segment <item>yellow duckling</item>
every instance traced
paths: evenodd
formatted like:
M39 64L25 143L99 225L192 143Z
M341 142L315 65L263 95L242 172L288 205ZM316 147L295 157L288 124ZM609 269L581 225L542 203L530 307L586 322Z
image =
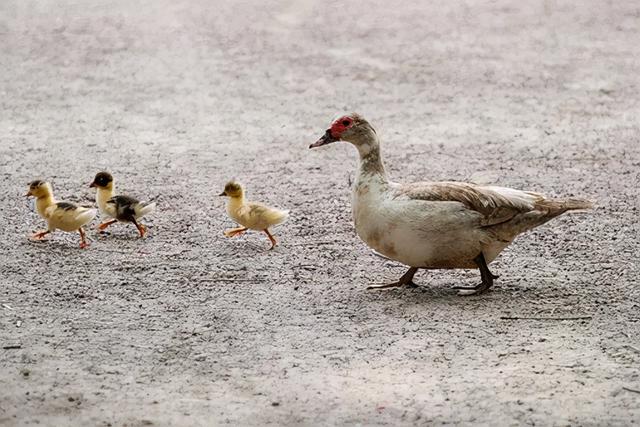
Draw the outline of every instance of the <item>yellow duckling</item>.
M38 214L47 221L48 227L46 231L37 232L30 237L33 239L41 240L46 235L58 229L69 232L79 231L81 239L80 248L85 248L89 245L86 240L85 233L82 227L88 223L96 216L97 212L95 209L84 208L68 202L56 202L53 196L51 185L47 182L40 180L35 180L29 184L29 190L25 196L31 196L36 197L36 207Z
M146 226L139 222L140 218L154 211L156 207L156 203L143 202L126 195L116 195L112 174L106 172L98 172L90 186L92 188L97 188L96 195L96 202L102 215L108 218L97 227L100 233L113 223L118 222L131 223L135 225L139 233L141 238L145 237L147 230Z
M243 188L238 182L230 181L225 186L224 190L219 196L228 196L229 200L226 207L227 212L230 217L243 227L226 230L223 235L230 237L242 234L249 229L262 231L266 233L272 245L270 250L276 246L277 242L269 230L270 227L280 224L287 220L289 212L269 207L259 203L245 201Z

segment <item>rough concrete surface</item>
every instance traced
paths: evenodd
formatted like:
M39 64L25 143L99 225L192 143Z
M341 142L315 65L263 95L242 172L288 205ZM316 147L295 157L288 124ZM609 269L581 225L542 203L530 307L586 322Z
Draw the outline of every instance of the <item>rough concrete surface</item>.
M232 425L631 425L640 421L640 322L638 193L640 162L640 4L635 1L369 1L103 1L5 0L0 3L0 252L0 424L65 426ZM405 267L375 256L356 236L351 223L349 185L356 163L356 151L344 143L312 151L306 148L321 135L337 112L358 111L371 121L382 136L386 165L394 180L470 180L595 200L593 212L565 215L521 237L491 265L500 278L490 293L466 298L457 296L452 285L476 283L478 271L424 271L415 276L420 288L373 292L366 285L397 279ZM44 225L23 195L29 181L37 177L50 179L59 199L92 204L93 194L87 185L101 168L112 171L122 192L156 200L160 210L146 220L151 234L142 242L132 226L116 225L102 238L91 228L91 248L79 250L77 235L58 232L42 243L31 243L26 236ZM229 177L243 181L251 197L292 211L291 221L275 230L281 245L269 253L266 237L256 232L230 240L221 235L231 225L218 194ZM551 321L504 317L552 317Z

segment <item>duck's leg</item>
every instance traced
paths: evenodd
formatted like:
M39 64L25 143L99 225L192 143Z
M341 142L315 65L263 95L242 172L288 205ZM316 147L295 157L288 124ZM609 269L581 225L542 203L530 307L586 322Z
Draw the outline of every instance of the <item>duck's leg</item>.
M244 227L240 227L236 228L227 230L224 231L224 235L227 237L234 237L234 236L243 234L244 232L248 230L248 228Z
M30 238L34 240L39 240L43 239L46 235L50 233L49 229L44 231L38 232L31 235Z
M78 230L80 234L81 237L80 248L83 249L89 246L89 245L86 240L86 236L84 231L83 228L79 228Z
M112 220L105 221L98 225L97 229L101 232L107 228L109 226L113 224L118 221L116 219L112 219Z
M368 286L367 289L385 289L405 286L410 287L417 287L417 285L413 282L413 278L418 269L415 267L411 267L398 281L390 284L372 285Z
M146 231L146 227L138 222L137 222L135 218L134 217L132 221L134 225L135 225L139 232L140 236L140 238L144 238L147 230Z
M488 268L486 261L482 252L474 260L480 271L481 275L481 283L475 286L455 286L454 289L460 290L459 295L463 295L463 296L479 294L485 292L493 286L493 281L499 277L499 276L492 274Z
M274 236L270 233L268 229L267 229L262 230L266 233L272 245L270 249L268 250L271 250L276 246L277 242Z

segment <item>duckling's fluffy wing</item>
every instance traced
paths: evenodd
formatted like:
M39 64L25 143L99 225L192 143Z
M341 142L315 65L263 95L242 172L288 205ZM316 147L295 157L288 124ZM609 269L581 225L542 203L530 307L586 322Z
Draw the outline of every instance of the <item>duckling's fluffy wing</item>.
M128 222L133 222L141 215L137 215L143 207L138 199L125 195L116 195L109 199L106 203L108 213L119 221Z
M241 207L238 212L239 216L243 220L242 225L249 228L262 230L275 225L282 223L288 218L289 212L280 210L255 202L250 202Z
M132 219L138 219L154 211L156 207L156 203L142 202L133 197L125 195L117 195L107 200L107 210L111 211L114 214L112 216L121 221L125 221L132 222Z
M60 229L66 231L74 231L90 222L97 215L97 210L83 207L67 202L57 202L45 210L45 215L49 224L49 229Z

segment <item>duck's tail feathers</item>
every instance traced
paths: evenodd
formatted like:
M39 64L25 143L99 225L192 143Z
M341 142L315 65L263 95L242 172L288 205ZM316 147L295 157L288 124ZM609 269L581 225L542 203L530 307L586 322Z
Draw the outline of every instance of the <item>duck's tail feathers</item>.
M519 234L539 226L563 214L568 211L581 210L585 210L593 208L593 202L583 199L547 199L541 198L535 202L534 209L528 212L524 212L516 215L506 222L498 224L489 228L496 236L505 241L510 241Z
M593 202L585 199L572 199L546 199L537 203L536 207L548 210L550 216L554 217L572 210L586 210L594 208Z
M140 204L140 208L138 209L137 216L139 218L149 214L155 211L156 207L156 203L154 202L152 203L144 202Z
M594 203L591 201L583 199L567 199L563 202L566 210L584 210L593 209Z

